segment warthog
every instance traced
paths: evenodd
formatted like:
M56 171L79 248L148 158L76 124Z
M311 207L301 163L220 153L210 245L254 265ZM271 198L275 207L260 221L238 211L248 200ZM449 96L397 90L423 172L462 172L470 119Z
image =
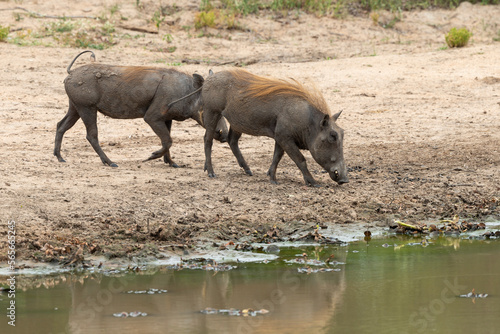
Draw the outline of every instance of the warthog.
M309 149L314 160L328 172L331 178L339 184L348 183L347 171L343 155L343 130L335 123L341 113L330 116L328 107L322 95L317 90L308 90L297 82L260 77L243 70L231 70L217 73L208 77L202 88L202 96L205 127L205 169L210 177L215 177L211 158L212 144L217 123L223 115L230 124L228 139L231 149L239 164L248 175L253 175L242 155L237 142L243 133L258 136L266 136L276 139L272 163L267 173L272 183L276 184L276 172L277 166L285 151L302 172L306 185L318 186L307 167L306 160L299 149Z
M152 153L148 160L164 157L164 161L174 167L179 167L171 158L169 150L172 143L170 133L172 120L181 121L191 118L203 125L200 109L201 105L200 96L204 78L197 74L189 75L176 70L151 67L127 66L118 66L99 64L89 64L70 71L72 65L79 56L86 52L91 52L94 59L93 51L83 51L75 57L67 69L68 75L64 81L66 92L69 98L69 108L67 113L57 125L54 154L61 163L65 161L61 156L60 152L63 135L68 130L81 118L85 125L87 133L87 139L101 159L103 163L113 167L118 166L108 158L99 145L97 125L97 111L112 118L124 119L143 118L151 127L161 140L162 148ZM227 140L228 130L225 122L222 118L216 127L215 137L223 143ZM191 95L167 109L167 104L189 94Z

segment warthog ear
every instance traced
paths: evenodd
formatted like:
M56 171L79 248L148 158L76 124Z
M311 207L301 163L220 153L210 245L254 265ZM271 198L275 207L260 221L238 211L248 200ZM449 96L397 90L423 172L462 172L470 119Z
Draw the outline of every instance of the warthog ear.
M327 127L328 125L329 120L330 116L326 114L322 120L320 124L321 127Z
M343 110L341 110L341 111L337 113L332 116L334 120L334 121L338 121L337 120L341 114Z
M214 73L211 68L209 71L209 76L213 75Z
M194 75L193 73L194 82L194 86L196 89L201 87L202 86L204 82L204 78L200 75L195 73Z

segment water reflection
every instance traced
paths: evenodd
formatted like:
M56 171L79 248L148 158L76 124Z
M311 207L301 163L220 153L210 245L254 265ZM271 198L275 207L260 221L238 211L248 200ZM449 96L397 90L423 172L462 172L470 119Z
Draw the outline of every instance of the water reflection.
M221 272L194 270L170 270L165 266L146 268L137 273L123 269L115 272L103 271L82 274L70 273L47 276L18 276L16 300L17 310L16 333L224 333L371 333L375 332L416 333L429 331L462 333L494 331L500 324L497 315L500 311L499 288L500 268L497 259L500 254L499 240L467 240L455 238L440 238L422 243L422 239L392 238L351 244L346 247L306 247L282 249L278 260L267 263L239 263L234 270ZM334 254L335 260L345 264L330 266L341 270L311 274L299 273L298 269L307 266L296 261L304 252L319 265ZM249 317L200 313L207 307L218 309L267 309L268 314ZM477 292L488 293L489 297L476 300L458 297L469 292L474 288ZM113 313L142 311L148 316L133 318L116 318ZM149 289L168 290L162 294L130 293ZM0 323L0 333L12 332L6 320ZM9 298L4 294L0 294L0 308L5 309Z

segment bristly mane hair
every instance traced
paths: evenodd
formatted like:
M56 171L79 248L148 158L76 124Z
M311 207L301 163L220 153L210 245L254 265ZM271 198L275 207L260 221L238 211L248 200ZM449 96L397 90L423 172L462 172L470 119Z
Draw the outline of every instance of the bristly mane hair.
M174 69L169 69L156 67L144 66L132 66L128 67L124 66L126 69L124 72L122 77L125 82L128 82L136 78L138 75L149 72L165 71L171 71L169 72L177 71Z
M240 69L228 70L235 79L245 82L247 86L243 92L244 96L261 99L265 99L274 95L285 95L294 96L303 99L309 103L319 111L323 113L331 116L330 110L321 92L315 87L308 89L294 79L286 80L282 79L268 78L255 75L245 70Z

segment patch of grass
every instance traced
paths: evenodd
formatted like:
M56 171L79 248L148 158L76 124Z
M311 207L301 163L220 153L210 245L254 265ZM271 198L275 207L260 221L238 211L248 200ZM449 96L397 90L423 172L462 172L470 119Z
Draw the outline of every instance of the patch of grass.
M49 23L46 27L47 30L50 30L54 32L60 33L69 32L73 30L75 26L73 22L64 20L60 20L62 21L57 21Z
M397 11L396 14L393 15L392 19L382 26L385 27L383 28L393 29L396 23L400 22L402 16L400 11Z
M259 10L265 8L264 4L258 0L221 0L223 6L228 9L234 13L236 13L244 15L255 14L259 12Z
M41 39L43 38L50 37L60 45L72 47L97 49L102 50L115 44L113 34L116 30L114 25L108 21L101 25L93 26L88 27L88 22L84 21L75 21L62 20L58 21L52 22L46 24L43 31L33 35L33 37Z
M465 28L456 29L458 28L452 28L445 36L445 40L448 46L448 47L452 48L457 47L463 47L467 45L469 40L472 35L472 32Z
M154 23L158 30L159 30L161 25L164 21L165 20L165 16L163 14L161 9L156 11L155 11L151 20Z
M165 59L158 59L153 62L155 63L159 63L164 64L168 66L175 67L183 66L184 64L180 62L167 63L169 62Z
M202 11L195 14L194 25L195 23L195 29L197 30L208 27L211 28L237 29L244 30L237 21L237 15L234 11L226 9L221 9L213 8L208 11Z
M211 0L201 0L199 8L200 11L207 12L213 9L214 9L214 5L213 7Z
M358 6L363 9L368 11L381 10L395 11L396 10L405 10L405 11L417 9L443 8L448 9L457 7L463 2L467 1L474 4L479 3L485 5L493 4L491 5L499 4L500 0L422 0L418 1L398 0L350 0L350 5L355 7Z
M106 35L110 35L116 31L116 29L114 25L108 21L101 27L102 32Z
M373 25L378 26L379 22L380 14L378 12L374 11L375 12L371 12L370 15L369 15L372 21Z
M115 4L113 5L109 8L111 16L118 12L120 8L119 4Z
M318 16L326 16L341 17L348 13L354 15L365 15L365 13L372 13L378 10L387 10L393 12L407 11L416 9L455 8L463 2L467 0L421 0L417 1L401 0L222 0L218 1L204 0L200 0L199 10L202 12L208 12L215 9L221 9L229 11L237 17L241 15L255 14L263 10L269 10L278 12L282 15L288 15L287 11L301 11L314 14ZM472 4L479 3L485 5L495 5L500 4L500 0L468 0Z
M170 44L171 43L173 42L173 36L171 34L167 34L163 36L163 40Z
M493 40L498 42L499 40L500 42L500 30L497 31L497 36L493 38Z
M300 9L304 11L309 13L313 13L320 16L326 15L331 12L337 3L332 0L273 0L270 5L270 9L279 11L286 10L291 10Z
M194 22L195 26L196 29L200 29L206 27L214 27L216 26L215 21L216 18L215 11L212 9L208 11L202 11L195 14L195 18Z
M14 18L16 22L18 22L24 19L24 17L19 13L13 13Z
M32 37L32 33L31 29L27 29L29 30L25 30L17 31L13 37L9 38L9 43L11 43L22 46L29 46L34 45L39 43L37 43L33 42L31 38Z
M84 48L87 49L87 48L99 50L103 50L109 46L107 44L98 41L90 35L84 32L81 32L77 34L76 38L73 43L73 46L80 48Z
M6 40L8 35L10 31L10 27L3 27L1 24L0 27L0 42L2 42Z

